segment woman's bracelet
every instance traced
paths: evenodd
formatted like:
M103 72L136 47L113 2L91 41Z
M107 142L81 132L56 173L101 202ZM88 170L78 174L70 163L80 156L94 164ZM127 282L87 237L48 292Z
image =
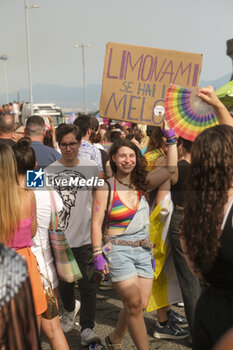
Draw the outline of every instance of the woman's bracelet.
M176 143L176 137L174 137L168 140L166 140L166 145L168 146Z
M93 252L93 257L97 256L98 255L102 254L102 250L98 250Z
M170 143L166 143L166 145L167 147L177 144L176 139L174 142Z
M93 250L94 251L97 247L98 249L102 247L100 246L92 246Z
M165 142L169 142L167 143L174 141L172 140L176 140L176 136L174 136L165 140L167 141Z

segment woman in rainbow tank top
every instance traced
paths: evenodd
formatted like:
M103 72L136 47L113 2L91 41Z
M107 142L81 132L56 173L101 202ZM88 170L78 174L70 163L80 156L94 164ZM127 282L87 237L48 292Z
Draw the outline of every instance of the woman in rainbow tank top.
M111 188L108 212L107 228L104 238L105 244L102 248L102 225L107 205L109 192L107 183L103 188L97 188L93 202L92 225L92 241L94 265L95 269L105 274L109 272L114 286L122 301L124 306L119 315L118 321L115 330L105 339L108 350L121 350L121 342L124 335L129 331L137 349L149 350L146 327L144 322L143 311L147 306L151 291L154 273L151 254L152 246L149 240L149 206L147 200L147 191L156 188L162 183L171 177L175 170L177 161L177 152L175 132L166 125L164 133L167 140L168 150L166 167L157 168L148 174L146 170L146 161L137 146L129 140L120 140L110 147L110 164L114 176L108 180Z

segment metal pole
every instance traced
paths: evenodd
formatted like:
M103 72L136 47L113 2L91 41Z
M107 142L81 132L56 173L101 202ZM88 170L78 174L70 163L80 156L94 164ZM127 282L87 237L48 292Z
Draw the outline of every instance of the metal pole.
M83 100L84 108L84 112L86 115L88 110L87 107L87 98L86 87L85 70L85 60L84 49L85 47L89 48L91 47L88 43L87 45L81 44L77 44L73 46L76 48L82 48L82 59L83 75Z
M27 47L27 51L28 67L28 71L29 87L30 105L30 110L32 116L33 114L33 104L32 87L31 69L30 46L29 38L28 13L28 6L26 0L24 0L25 4L25 15L26 29Z
M4 65L3 70L4 68L4 75L5 89L6 97L6 101L7 105L9 103L8 92L8 85L7 72L7 68L6 63L9 58L6 54L4 54L0 56L0 60L2 60Z
M7 73L6 60L4 60L4 68L5 82L6 97L6 101L7 105L9 103L8 94L8 88Z
M87 113L87 106L86 93L86 89L85 74L85 62L84 49L84 45L81 45L82 49L82 57L83 73L83 90L84 106L84 111L86 115Z

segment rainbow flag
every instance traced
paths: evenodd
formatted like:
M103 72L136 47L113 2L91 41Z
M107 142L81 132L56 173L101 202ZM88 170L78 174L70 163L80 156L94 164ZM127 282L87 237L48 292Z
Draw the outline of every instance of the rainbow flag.
M150 241L156 245L153 251L153 257L155 258L156 266L154 276L152 291L147 309L148 312L182 301L182 296L176 273L169 240L168 233L171 217L173 209L173 205L170 192L169 192L155 208L150 215L150 224L149 228L150 236Z

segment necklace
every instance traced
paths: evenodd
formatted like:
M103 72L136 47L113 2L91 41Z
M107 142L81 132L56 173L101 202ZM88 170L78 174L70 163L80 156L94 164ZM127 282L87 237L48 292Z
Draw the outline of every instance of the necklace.
M130 190L133 189L132 182L130 184L126 184L124 183L120 180L119 180L117 176L115 176L118 182L123 185L128 187Z

